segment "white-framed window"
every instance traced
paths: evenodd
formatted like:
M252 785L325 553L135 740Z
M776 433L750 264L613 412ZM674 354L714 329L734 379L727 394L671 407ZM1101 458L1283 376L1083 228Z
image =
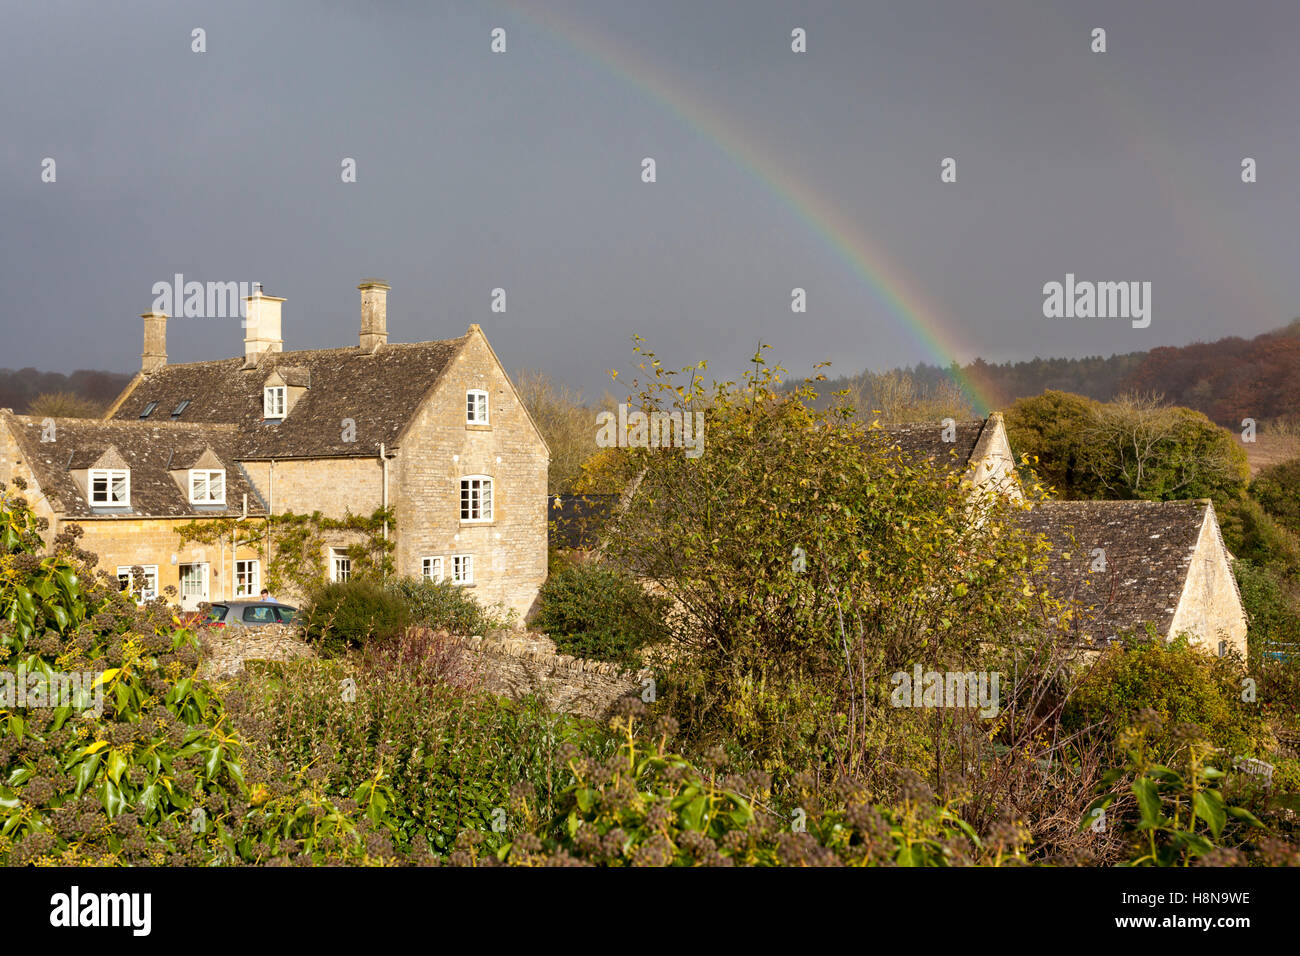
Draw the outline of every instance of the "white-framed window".
M208 565L204 563L189 563L179 565L179 592L183 606L193 605L199 602L208 600Z
M493 520L493 479L487 476L477 475L462 478L460 484L460 518L462 522L489 522Z
M190 503L195 504L225 504L225 470L193 469L189 471L190 489Z
M88 482L91 505L110 506L130 506L130 472L126 469L90 469L88 475Z
M286 412L286 386L269 386L264 388L264 419L282 419Z
M137 577L133 580L132 566L117 566L117 576L121 590L135 594L137 601L142 603L154 599L158 593L158 567L154 565L142 566L143 580Z
M472 389L466 392L466 424L474 424L485 425L489 424L489 394L486 390Z
M424 557L421 562L422 568L422 576L426 579L436 582L441 582L444 577L444 565L442 556L434 556L432 557Z
M253 559L235 561L235 597L243 596L254 597L260 595L260 561Z
M344 582L350 579L351 573L351 559L345 550L337 549L331 549L331 581L338 582Z
M474 581L473 555L468 554L452 555L452 579L455 584L462 585L472 585Z

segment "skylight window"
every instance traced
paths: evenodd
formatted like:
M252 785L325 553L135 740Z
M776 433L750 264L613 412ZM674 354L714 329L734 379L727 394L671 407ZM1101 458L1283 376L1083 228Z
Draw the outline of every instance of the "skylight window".
M150 401L145 407L138 417L141 419L147 419L153 412L157 408L158 402L154 401Z
M180 402L173 411L170 416L172 419L176 419L180 417L184 411L188 408L191 403L191 399L185 399Z

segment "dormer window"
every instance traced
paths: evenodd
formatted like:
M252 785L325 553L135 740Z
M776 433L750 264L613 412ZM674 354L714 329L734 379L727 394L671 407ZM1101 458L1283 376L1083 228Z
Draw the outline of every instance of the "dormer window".
M158 402L154 401L150 401L139 415L139 420L147 419L153 412L157 408Z
M286 386L269 386L264 389L264 419L283 419L286 413Z
M130 507L130 474L128 469L91 469L88 473L88 483L91 506Z
M482 425L489 425L489 418L488 391L473 389L466 392L467 424Z
M218 469L193 469L189 471L190 491L190 503L198 505L220 505L225 503L225 471Z

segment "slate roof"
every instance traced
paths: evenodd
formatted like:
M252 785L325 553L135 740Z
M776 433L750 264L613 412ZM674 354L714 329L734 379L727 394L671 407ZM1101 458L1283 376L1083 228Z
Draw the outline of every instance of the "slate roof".
M182 401L190 400L178 422L238 425L238 459L244 460L334 457L373 457L381 443L393 448L400 432L412 418L424 396L440 377L466 338L422 343L390 344L373 353L356 347L264 353L254 367L246 370L244 358L165 366L142 376L112 417L114 421L135 423L150 401L158 406L146 421L167 420ZM286 417L279 423L267 423L263 417L263 388L273 369L279 369L287 384L309 385ZM344 418L355 421L355 442L343 441Z
M600 532L617 505L620 496L615 494L569 494L549 496L547 509L550 546L563 549L590 550L596 545Z
M880 428L887 438L908 456L935 460L944 463L951 462L962 468L968 465L971 456L986 425L986 420L981 419L971 421L955 422L953 442L943 441L944 427L941 422L933 422L898 424L882 424Z
M1048 590L1057 599L1075 604L1080 612L1075 626L1078 637L1093 644L1114 640L1121 630L1139 628L1146 622L1153 623L1160 634L1166 636L1183 589L1209 503L1204 499L1166 502L1132 501L1051 501L1038 503L1021 516L1028 531L1042 534L1051 547L1047 562ZM1092 571L1097 548L1104 550L1105 570Z
M237 436L234 426L183 424L165 420L154 424L83 419L54 419L54 442L41 442L45 419L0 412L0 427L8 426L18 443L25 462L54 509L66 518L90 517L97 514L162 517L242 514L244 493L248 495L249 514L265 514L260 498L237 464L235 452ZM116 448L130 468L130 511L92 509L72 475L69 466L86 468L110 447ZM188 490L179 486L169 471L185 467L209 446L226 468L226 506L196 507L188 502Z

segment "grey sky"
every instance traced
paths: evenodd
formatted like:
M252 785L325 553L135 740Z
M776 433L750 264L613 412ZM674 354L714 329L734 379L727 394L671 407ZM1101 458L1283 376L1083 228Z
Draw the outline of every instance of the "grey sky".
M932 335L960 360L1116 352L1268 330L1299 314L1300 71L1294 66L1300 3L1175 0L1092 2L921 0L893 3L532 0L514 3L4 3L0 13L0 283L4 296L0 367L136 369L151 286L179 272L192 281L263 281L269 294L284 296L285 349L356 343L361 278L390 281L389 332L397 342L451 337L480 322L509 369L535 365L598 398L611 367L627 368L634 331L675 365L706 357L719 374L735 375L760 338L792 369L830 358L839 373L940 359L854 261L869 245L883 251L855 261L921 308ZM1042 286L1070 272L1082 279L1151 281L1152 325L1140 331L1119 320L1045 320ZM170 360L190 361L242 352L238 320L175 319L168 330ZM837 243L821 210L867 240ZM790 314L790 288L808 289L809 313ZM1090 53L1090 29L1107 29L1108 53ZM507 29L508 53L489 52L490 30ZM957 183L939 183L939 162L956 157ZM1241 183L1242 157L1258 160L1259 182ZM792 28L808 30L808 53L790 52ZM641 183L642 157L657 159L658 183ZM508 312L489 312L492 288L507 289ZM358 183L340 182L342 158L357 159ZM190 52L192 28L206 29L207 53ZM42 158L56 159L57 183L41 183Z

